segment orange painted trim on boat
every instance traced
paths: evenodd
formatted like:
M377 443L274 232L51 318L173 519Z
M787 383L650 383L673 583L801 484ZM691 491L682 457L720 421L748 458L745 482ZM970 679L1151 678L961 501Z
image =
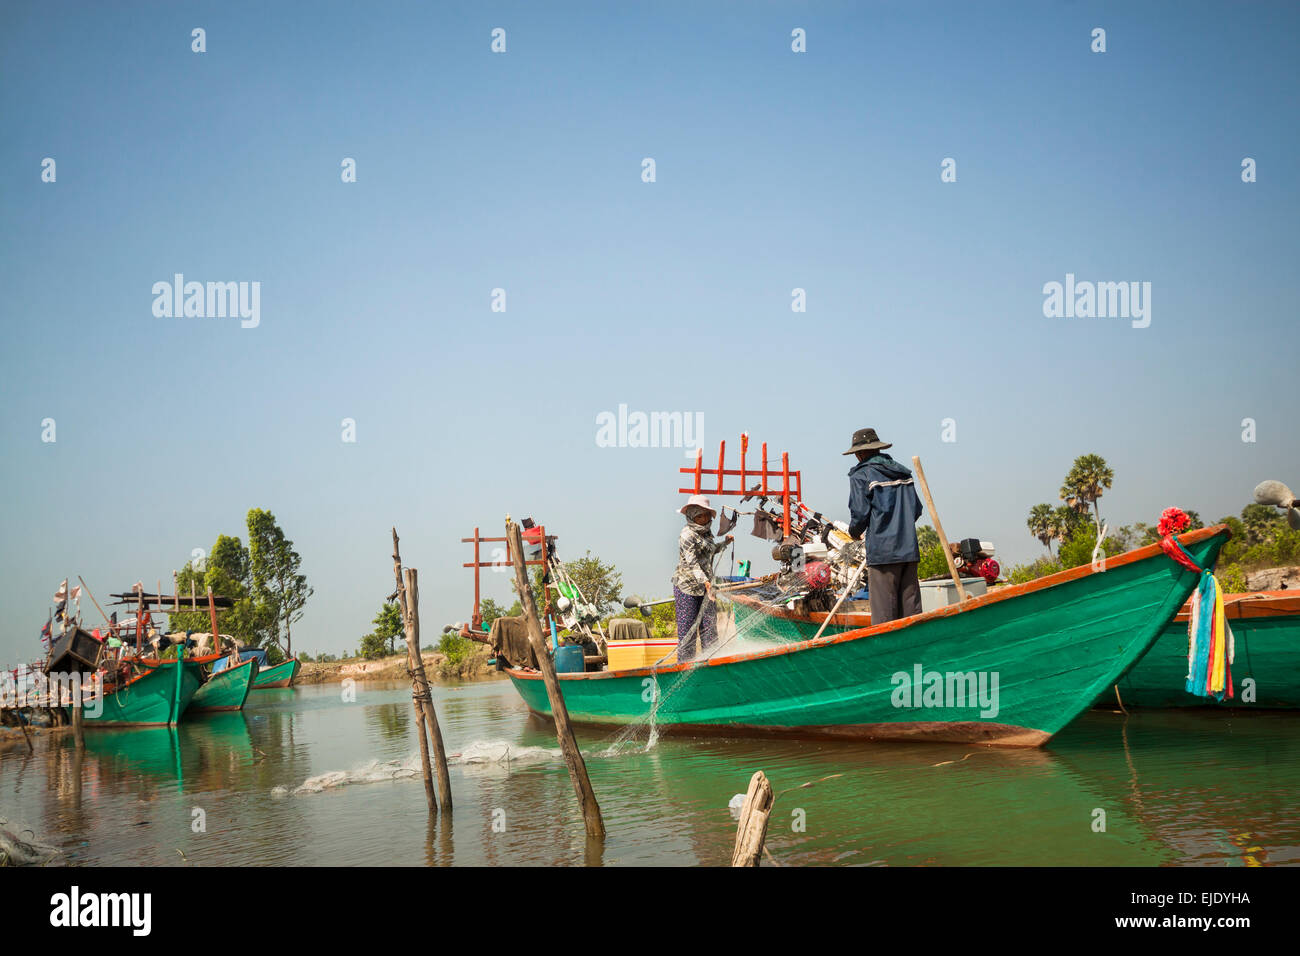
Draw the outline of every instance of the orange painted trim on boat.
M949 605L909 617L806 641L782 644L750 652L699 662L689 662L662 668L639 668L631 670L557 674L559 680L589 680L658 675L694 669L703 666L715 666L784 655L816 647L880 636L910 627L918 623L959 614L1032 593L1157 556L1164 556L1160 545L1156 543L1105 559L1105 569L1095 572L1089 563L1027 582L1000 588L958 604ZM1221 524L1184 533L1176 539L1185 545L1195 544L1219 535L1232 536L1228 526ZM519 679L541 679L540 672L505 668L506 672Z

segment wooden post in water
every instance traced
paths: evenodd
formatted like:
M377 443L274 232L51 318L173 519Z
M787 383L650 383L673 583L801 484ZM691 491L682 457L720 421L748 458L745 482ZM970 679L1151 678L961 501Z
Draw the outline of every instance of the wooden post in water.
M398 537L394 526L392 530L394 568L398 605L403 623L408 652L408 668L412 676L413 688L413 701L419 726L416 731L420 742L427 796L432 810L436 810L427 741L432 738L437 768L442 809L450 811L452 803L445 751L435 712L419 646L418 595L418 575L407 569L407 581L403 580Z
M515 571L516 583L530 642L546 687L558 738L583 816L588 837L604 839L605 831L600 809L590 783L585 764L574 735L553 663L543 632L527 574L521 533L519 527L507 515L506 524L507 544Z
M950 550L948 541L943 531L939 517L934 507L933 500L918 456L912 456L912 460L928 509L931 514L938 537L952 578L955 583L960 602L964 602L968 596L962 583Z
M71 701L72 721L75 747L78 751L84 749L84 695L81 685L81 679L72 682L73 690L73 697ZM80 678L84 675L78 674L76 677Z
M773 790L763 771L756 771L751 780L741 812L731 866L736 867L757 867L764 848L764 843L774 799Z
M408 642L408 652L414 658L413 675L414 686L422 702L424 723L433 747L435 764L438 776L439 799L442 810L451 811L452 800L446 754L420 649L418 570L408 568L404 570L405 576L405 594L408 612L411 622L410 638Z

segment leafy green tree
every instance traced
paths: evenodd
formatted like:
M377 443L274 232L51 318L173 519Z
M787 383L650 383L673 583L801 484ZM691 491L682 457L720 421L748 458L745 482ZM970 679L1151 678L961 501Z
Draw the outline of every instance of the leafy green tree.
M621 599L622 577L613 564L604 562L588 550L583 557L571 562L566 562L565 569L586 600L597 608L602 613L614 606L618 605Z
M207 557L202 571L188 561L178 573L177 588L184 609L187 596L193 591L197 606L194 610L182 610L170 616L169 626L173 631L188 630L207 633L211 627L206 605L206 591L210 587L215 595L228 598L234 603L232 607L218 609L218 627L223 634L231 635L242 647L258 647L266 645L272 620L261 605L250 594L249 555L238 538L219 534Z
M937 532L930 525L921 525L916 528L919 551L924 551L939 546L939 540Z
M1088 523L1081 527L1058 549L1057 556L1061 566L1066 569L1081 566L1091 562L1097 535L1096 528ZM1110 556L1122 553L1125 549L1121 543L1108 535L1102 546L1103 553Z
M253 596L273 615L274 624L273 639L278 646L282 627L285 653L292 657L291 625L300 619L306 602L314 592L300 572L301 558L278 525L272 512L261 509L250 509L247 517L250 563Z
M513 617L522 615L522 605L517 599L509 608L505 608L491 597L480 600L480 612L483 625L490 627L493 621L500 617Z
M360 644L360 653L363 658L370 659L376 659L384 657L388 652L388 642L385 637L373 632L362 637Z
M1256 503L1252 503L1243 508L1241 515L1241 520L1247 541L1251 545L1259 544L1283 526L1282 513L1271 506Z
M397 638L404 635L404 628L401 618L400 608L396 602L384 602L373 621L375 628L374 634L386 641L389 654L396 653L395 643Z
M924 579L940 575L946 576L950 574L947 563L942 547L938 542L936 532L934 544L921 550L917 571L919 578Z
M457 667L472 653L475 643L469 639L452 633L444 633L441 637L437 650L444 655L453 667Z
M1060 490L1060 498L1077 511L1086 513L1091 506L1094 510L1097 528L1101 526L1101 521L1098 502L1104 491L1111 488L1114 476L1113 471L1101 456L1094 454L1086 454L1076 458Z
M1011 584L1019 584L1063 570L1061 562L1055 558L1041 557L1027 565L1018 565L1009 569L1005 575L1007 581Z

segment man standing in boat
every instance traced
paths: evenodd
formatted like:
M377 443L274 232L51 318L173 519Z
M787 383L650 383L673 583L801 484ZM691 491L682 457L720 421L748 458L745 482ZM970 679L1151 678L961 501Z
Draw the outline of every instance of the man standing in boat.
M883 451L893 444L881 442L874 428L863 428L854 432L850 449L843 454L855 454L858 462L850 471L850 535L855 541L864 535L871 620L873 625L920 613L921 603L918 573L919 553L915 524L923 510L915 489L911 471Z

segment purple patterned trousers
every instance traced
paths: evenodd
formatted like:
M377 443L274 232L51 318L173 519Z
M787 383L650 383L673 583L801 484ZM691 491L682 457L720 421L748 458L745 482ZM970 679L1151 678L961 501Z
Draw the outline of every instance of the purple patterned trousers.
M695 659L698 647L700 653L706 652L717 640L716 603L710 595L689 595L674 586L676 621L678 640L677 661L681 663ZM694 627L698 616L699 620L698 628Z

